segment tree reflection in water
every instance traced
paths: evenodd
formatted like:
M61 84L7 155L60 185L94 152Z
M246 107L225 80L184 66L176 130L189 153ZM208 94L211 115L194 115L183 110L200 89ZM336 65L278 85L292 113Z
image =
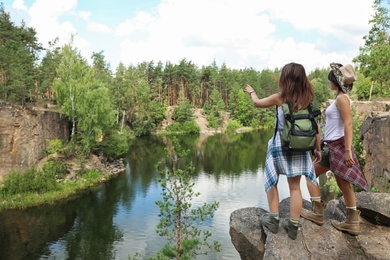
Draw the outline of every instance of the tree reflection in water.
M166 242L155 231L159 220L158 216L159 210L155 202L161 199L161 188L155 179L159 176L154 166L160 161L167 162L165 148L170 147L172 139L168 136L158 137L138 138L131 143L129 152L126 158L127 170L115 178L73 198L56 204L22 210L9 210L0 212L0 259L127 259L137 252L146 257L153 257ZM213 235L213 240L218 240L222 245L222 252L201 257L196 259L238 259L239 255L231 243L229 235L229 216L234 210L245 207L262 207L267 209L266 197L263 186L262 175L268 141L273 133L273 129L266 131L258 131L233 135L218 134L213 136L180 136L180 146L191 150L183 165L191 164L195 168L194 179L194 190L201 193L194 205L218 201L220 206L212 220L205 224L204 228L209 228ZM287 182L281 178L280 183L281 199L289 196ZM308 197L304 180L301 185L304 196Z

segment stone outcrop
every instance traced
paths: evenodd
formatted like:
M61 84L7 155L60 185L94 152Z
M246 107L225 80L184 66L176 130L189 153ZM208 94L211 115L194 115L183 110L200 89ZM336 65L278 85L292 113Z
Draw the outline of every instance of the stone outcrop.
M388 206L390 201L390 194L386 193L379 193L361 192L356 194L357 198L358 207L361 212L361 225L362 231L359 236L351 236L335 229L330 222L333 219L340 221L344 219L345 206L343 198L329 201L325 209L325 224L320 226L302 218L300 220L300 226L297 239L292 241L287 235L280 222L278 233L274 234L269 231L260 224L259 219L266 211L260 208L247 208L239 209L233 212L230 217L230 231L231 241L240 255L241 259L249 260L270 259L354 259L389 259L390 253L390 229L389 225L390 215L390 210ZM289 197L280 203L280 210L279 212L281 219L289 218ZM311 209L310 203L304 199L303 207L307 209Z
M47 140L51 140L58 139L65 142L69 139L69 124L67 118L56 112L45 110L38 110L31 108L23 107L7 103L0 103L0 182L4 175L8 173L12 170L23 170L35 165L43 158L42 150L47 149L48 145Z
M370 187L377 187L382 192L390 192L390 151L390 112L383 112L379 113L373 113L366 118L361 131L363 139L363 144L365 152L365 162L364 173L369 186Z

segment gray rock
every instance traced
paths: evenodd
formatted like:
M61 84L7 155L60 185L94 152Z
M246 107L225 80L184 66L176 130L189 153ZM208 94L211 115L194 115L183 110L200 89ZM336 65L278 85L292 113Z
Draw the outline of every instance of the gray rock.
M390 226L390 197L388 193L376 193L360 192L355 194L358 202L358 207L361 212L361 215L372 222L377 225Z
M361 223L362 233L358 236L353 236L336 230L331 224L332 219L342 221L345 217L345 206L343 198L336 200L332 200L327 203L325 210L325 225L319 226L305 219L301 218L299 232L296 240L290 240L282 226L282 222L284 218L289 218L289 198L282 200L279 207L279 213L281 219L278 233L274 234L262 227L259 221L261 215L265 213L265 210L258 208L243 208L232 212L230 219L230 231L231 241L239 253L241 258L246 260L259 259L351 259L359 260L362 259L390 259L390 227L379 225L371 222L365 219L363 213L361 216ZM387 204L390 197L390 193L379 194L366 192L356 193L358 208L363 211L369 209L376 214L387 216L389 208L380 206L382 202ZM304 200L303 207L309 209L311 208L311 202Z

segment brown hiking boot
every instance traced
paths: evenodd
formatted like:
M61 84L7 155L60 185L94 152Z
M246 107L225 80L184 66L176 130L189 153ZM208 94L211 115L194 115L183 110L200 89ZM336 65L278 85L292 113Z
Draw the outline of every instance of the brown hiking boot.
M360 217L360 212L359 210L347 209L346 214L346 219L344 222L332 221L332 225L337 229L340 231L348 232L350 234L355 235L355 236L360 234L361 230L360 229L360 222L359 215Z
M323 201L313 201L312 204L312 211L306 210L307 209L302 209L301 214L302 217L311 221L320 226L322 226L324 223L324 205Z

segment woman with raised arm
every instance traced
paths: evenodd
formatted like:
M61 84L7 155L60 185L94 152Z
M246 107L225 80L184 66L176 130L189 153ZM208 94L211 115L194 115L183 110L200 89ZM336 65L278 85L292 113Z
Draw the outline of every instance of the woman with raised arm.
M300 187L301 175L306 176L315 185L317 184L312 159L309 152L297 152L287 151L282 148L280 136L283 130L284 114L281 106L287 101L292 101L294 110L299 110L304 109L314 100L314 90L308 79L304 68L301 64L293 63L289 63L282 68L279 83L279 92L264 98L259 99L251 86L247 84L245 91L250 95L255 106L259 108L267 108L277 106L278 126L278 130L269 141L264 171L265 187L269 208L269 213L264 214L260 219L260 223L269 230L274 233L278 233L279 221L279 196L277 184L280 174L286 175L290 192L290 218L286 218L283 223L284 228L291 239L295 240L297 236L299 220L302 207L302 195ZM320 160L321 153L316 152L315 157L315 161ZM319 145L320 137L317 133L317 142L318 146L316 150L320 152Z

